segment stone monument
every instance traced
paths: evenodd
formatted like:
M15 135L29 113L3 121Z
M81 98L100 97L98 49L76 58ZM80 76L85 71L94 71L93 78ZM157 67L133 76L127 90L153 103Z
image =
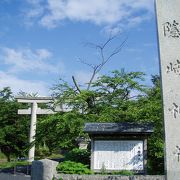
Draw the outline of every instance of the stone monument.
M50 97L16 97L17 101L23 103L29 103L31 104L31 108L27 109L20 109L18 110L18 114L31 114L30 132L29 137L29 143L31 143L35 140L36 128L37 114L54 114L54 112L50 109L44 109L38 108L38 103L50 103L54 100ZM28 161L30 162L34 161L35 149L35 145L34 145L30 148L28 156Z
M31 180L50 180L54 179L54 178L57 173L56 168L58 164L58 162L47 159L41 159L43 160L34 161L32 162L31 171Z
M162 86L163 103L164 115L165 140L165 164L166 178L169 180L180 180L180 0L156 0L156 8L157 18L159 46L160 62L160 66Z
M84 131L88 133L91 139L91 169L94 171L99 172L104 169L108 171L130 170L135 172L140 173L146 174L147 156L147 137L153 132L153 128L151 124L147 124L127 123L86 123L85 126Z

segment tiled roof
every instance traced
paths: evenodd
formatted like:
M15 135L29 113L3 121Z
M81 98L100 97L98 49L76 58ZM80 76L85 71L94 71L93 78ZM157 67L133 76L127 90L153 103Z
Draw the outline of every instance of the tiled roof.
M124 134L149 134L153 132L153 125L149 123L143 124L134 123L128 122L122 122L118 123L86 123L84 128L84 132L86 132L90 134Z

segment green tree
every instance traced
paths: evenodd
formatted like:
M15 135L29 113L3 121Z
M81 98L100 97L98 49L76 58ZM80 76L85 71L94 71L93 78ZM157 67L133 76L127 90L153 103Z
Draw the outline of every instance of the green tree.
M147 95L146 97L139 100L139 104L142 108L140 112L140 119L143 119L148 122L152 122L154 126L154 132L150 138L149 137L148 146L149 168L150 174L163 174L164 172L164 151L163 153L164 145L164 141L163 118L162 101L161 96L160 81L160 77L156 75L157 76L152 76L153 87L148 90Z
M44 119L39 119L38 124L37 132L36 137L37 135L36 141L38 145L42 145L44 142L48 147L51 155L54 150L58 150L59 148L67 150L69 150L75 147L76 147L77 143L76 138L82 136L83 132L84 119L84 115L81 114L77 112L71 111L73 112L62 113L58 113L54 115L50 115L47 117L42 118Z
M28 133L28 127L27 118L25 117L21 117L17 115L17 111L19 107L19 105L16 101L13 96L10 88L9 87L5 87L4 89L0 91L0 128L1 126L0 135L0 149L6 156L8 161L10 161L11 156L15 156L16 157L25 155L25 151L27 147L28 137L27 139Z
M66 82L61 79L60 78L60 83L59 83L53 88L55 97L60 97L57 99L59 99L58 103L64 104L64 103L68 105L70 107L78 109L80 108L83 113L87 113L87 111L93 108L94 108L96 97L94 93L94 90L92 90L94 81L98 74L103 68L113 57L119 53L125 44L127 40L127 38L126 37L123 41L119 41L120 43L117 47L113 48L112 43L116 38L117 40L117 36L110 34L109 38L103 43L102 44L86 43L86 45L96 49L97 59L97 63L93 64L83 60L80 57L79 61L83 64L87 66L91 69L91 74L89 79L85 85L84 88L81 88L75 76L72 76L73 86L71 86Z
M60 147L67 149L71 149L76 146L76 138L86 135L83 132L84 122L125 122L153 123L154 127L154 132L148 141L148 155L149 159L148 164L150 174L163 174L163 145L164 147L163 134L162 112L161 99L159 76L153 76L152 79L153 84L152 87L146 87L143 85L144 73L140 72L126 72L123 70L120 71L114 71L109 75L104 75L98 78L96 81L92 82L90 90L85 89L81 89L81 93L79 93L76 86L70 86L68 83L61 80L61 83L55 86L54 91L55 98L57 98L57 103L62 105L65 104L69 108L70 112L57 113L57 114L39 121L39 134L41 135L38 140L40 143L42 138L51 150L52 151ZM89 105L88 98L91 98L91 106Z
M144 96L140 96L136 101L130 101L132 102L128 104L128 107L126 111L126 115L128 122L130 119L136 122L143 123L152 123L154 127L154 133L149 137L148 142L148 167L149 173L154 174L163 174L164 170L164 154L163 150L164 146L164 138L163 140L164 134L163 126L162 105L161 97L160 82L160 77L156 75L152 76L152 80L153 84L152 87L147 88L145 92Z
M139 94L142 94L144 90L144 86L140 83L145 79L143 78L144 74L145 73L139 72L125 72L123 68L121 71L115 70L117 71L114 71L109 75L100 76L96 81L91 84L92 90L82 89L80 93L78 92L76 87L75 86L71 86L66 82L60 79L60 83L54 86L53 89L54 91L53 96L57 99L57 103L62 105L66 104L69 108L77 111L81 111L84 113L92 113L93 111L96 113L97 108L103 106L103 107L108 106L115 108L116 107L120 104L121 105L124 101L128 101L135 98L139 96ZM133 95L133 94L135 90L137 95Z
M128 107L131 102L132 98L138 97L133 94L133 90L137 93L142 94L144 90L144 86L139 82L143 80L144 73L138 72L132 72L128 73L123 70L119 71L114 71L108 76L103 76L98 78L92 85L92 90L81 90L81 93L77 93L76 87L69 86L67 82L61 81L62 82L55 87L55 91L54 95L57 100L61 105L66 104L66 106L70 108L71 112L58 113L52 116L49 116L40 120L38 124L37 142L41 143L45 143L49 148L51 152L59 147L69 149L75 147L76 143L76 139L81 136L84 136L83 129L85 122L105 122L109 121L114 122L129 120L126 111ZM93 103L91 107L90 105L89 107L88 98L93 99Z

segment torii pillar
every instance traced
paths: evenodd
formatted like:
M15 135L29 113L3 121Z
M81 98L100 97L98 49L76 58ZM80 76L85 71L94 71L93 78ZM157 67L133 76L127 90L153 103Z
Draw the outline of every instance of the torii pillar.
M17 101L21 103L31 103L31 108L27 109L20 109L18 110L18 114L31 114L30 132L29 137L29 143L32 143L35 139L36 130L37 114L54 114L55 112L50 109L44 109L38 108L38 103L52 103L53 101L54 100L50 97L16 97ZM30 162L34 161L35 151L35 144L29 149L28 160Z

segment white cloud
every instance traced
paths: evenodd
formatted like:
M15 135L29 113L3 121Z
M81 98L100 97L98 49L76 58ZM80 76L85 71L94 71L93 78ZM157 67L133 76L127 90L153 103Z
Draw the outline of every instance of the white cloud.
M44 59L46 59L52 57L52 53L46 49L37 49L36 52L38 57L43 60Z
M84 22L88 21L94 23L98 25L113 26L118 25L119 28L121 24L128 24L132 26L140 23L145 20L152 15L154 6L153 5L154 0L93 0L89 1L85 0L47 0L43 1L44 3L40 0L32 2L28 0L32 6L32 7L27 14L31 19L36 18L40 24L48 28L53 28L59 25L63 20L78 21Z
M1 60L4 64L8 66L8 72L11 73L23 72L27 72L32 71L30 72L47 73L60 73L60 71L63 71L63 65L62 63L56 64L52 64L54 63L50 61L50 58L52 58L52 53L46 49L42 49L32 50L29 48L14 49L5 47L1 49L2 51L2 55Z
M32 18L38 16L42 14L44 10L44 7L41 5L42 1L43 0L26 0L33 8L30 9L26 14L26 15L28 18Z
M6 87L7 86L11 87L12 91L16 93L20 91L20 90L29 93L34 93L38 92L39 95L48 95L49 91L49 81L33 80L31 80L31 77L39 77L39 75L43 75L47 76L52 75L56 75L60 74L64 72L64 68L63 63L55 61L52 61L53 55L49 50L45 49L37 49L33 50L29 48L24 48L16 49L5 47L1 47L0 50L0 62L1 66L0 73L0 88Z
M17 92L23 91L29 93L37 93L42 96L48 95L48 86L45 82L39 81L24 80L17 77L13 75L6 73L2 71L0 71L0 89L4 88L5 87L10 87L11 89L14 93L19 93Z

